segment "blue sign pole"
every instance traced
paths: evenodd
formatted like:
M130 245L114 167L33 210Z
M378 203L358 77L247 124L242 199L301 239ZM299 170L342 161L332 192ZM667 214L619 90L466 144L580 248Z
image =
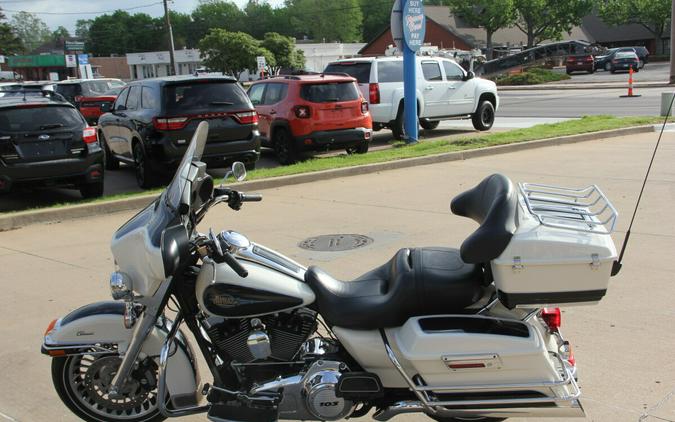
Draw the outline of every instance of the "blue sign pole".
M402 20L404 37L403 54L404 63L403 67L404 81L404 125L407 144L413 144L418 142L418 123L416 77L416 53L422 45L424 41L425 31L425 18L422 0L403 0L403 5Z

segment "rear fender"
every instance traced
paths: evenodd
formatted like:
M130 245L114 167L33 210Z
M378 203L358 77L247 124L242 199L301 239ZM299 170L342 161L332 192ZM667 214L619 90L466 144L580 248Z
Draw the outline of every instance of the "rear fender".
M125 329L123 322L125 304L121 302L106 301L86 305L58 320L53 327L45 334L42 352L51 356L67 356L81 353L82 349L93 350L98 354L109 353L117 353L124 355L131 341L134 329ZM200 379L193 352L185 337L179 332L175 339L176 350L171 352L166 371L166 384L173 401L180 400L182 404L188 404L193 397L196 401ZM156 325L145 340L141 349L141 356L146 355L154 358L158 361L161 350L172 324L168 319L161 324Z

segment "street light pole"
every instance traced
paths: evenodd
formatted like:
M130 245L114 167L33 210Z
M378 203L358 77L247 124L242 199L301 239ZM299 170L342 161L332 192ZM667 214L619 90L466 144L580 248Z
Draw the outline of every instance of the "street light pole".
M163 0L164 9L165 13L165 23L168 29L169 43L170 51L169 49L170 59L171 75L177 75L174 53L175 46L174 45L174 41L170 19L168 8L167 0Z
M675 56L674 52L675 38L675 20L672 18L675 18L675 0L672 0L671 11L671 24L670 47L670 75L669 84L675 84Z

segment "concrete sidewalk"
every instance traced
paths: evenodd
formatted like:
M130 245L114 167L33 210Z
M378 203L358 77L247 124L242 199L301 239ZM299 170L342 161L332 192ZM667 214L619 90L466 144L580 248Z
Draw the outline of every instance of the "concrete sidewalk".
M296 185L264 190L264 202L247 204L239 213L222 206L213 210L199 229L234 229L307 265L319 265L337 277L350 279L386 261L402 246L458 246L477 225L449 212L449 199L494 172L501 172L516 180L581 187L594 183L601 187L622 214L613 240L619 244L627 227L657 135L652 133L560 146L556 146ZM675 340L672 330L675 323L673 274L675 270L675 225L672 211L675 207L675 133L665 133L633 232L621 275L612 279L607 297L598 305L564 308L563 331L574 347L588 420L613 422L675 420L675 362L672 358ZM135 213L130 211L52 224L39 224L0 234L0 288L3 292L2 347L0 354L0 420L37 421L76 421L61 403L51 386L49 359L39 354L42 335L49 321L85 303L108 299L107 278L114 267L108 246L113 231ZM374 238L374 244L353 251L334 253L305 251L296 245L306 237L334 233L358 233ZM422 416L400 416L395 421L431 421ZM202 368L203 381L210 382L206 368ZM205 417L190 417L183 420L204 421Z

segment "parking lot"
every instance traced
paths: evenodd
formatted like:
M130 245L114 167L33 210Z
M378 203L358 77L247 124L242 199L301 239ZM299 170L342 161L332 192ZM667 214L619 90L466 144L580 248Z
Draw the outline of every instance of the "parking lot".
M449 199L493 172L502 172L514 180L579 187L597 183L618 208L621 217L613 240L619 245L626 229L657 134L648 134L552 147L291 186L263 191L264 202L248 204L237 214L222 206L213 210L199 228L234 229L305 264L321 266L338 278L350 279L388 260L397 249L408 246L457 246L475 226L466 219L449 214ZM654 422L675 420L675 365L671 356L675 341L671 333L675 320L672 303L675 239L675 228L670 211L675 205L675 133L667 132L653 167L620 276L611 279L608 294L598 306L564 307L562 330L574 347L588 420L603 422ZM135 212L131 211L46 225L40 224L0 234L0 287L4 291L3 322L0 334L6 340L0 353L0 421L75 421L74 416L62 405L51 386L48 358L39 353L42 333L50 320L86 303L108 299L107 277L113 268L109 247L111 233ZM307 237L331 233L359 233L375 239L373 245L347 252L311 252L298 248L298 243ZM416 415L399 416L394 421L422 422L428 419ZM196 416L180 420L205 420Z

